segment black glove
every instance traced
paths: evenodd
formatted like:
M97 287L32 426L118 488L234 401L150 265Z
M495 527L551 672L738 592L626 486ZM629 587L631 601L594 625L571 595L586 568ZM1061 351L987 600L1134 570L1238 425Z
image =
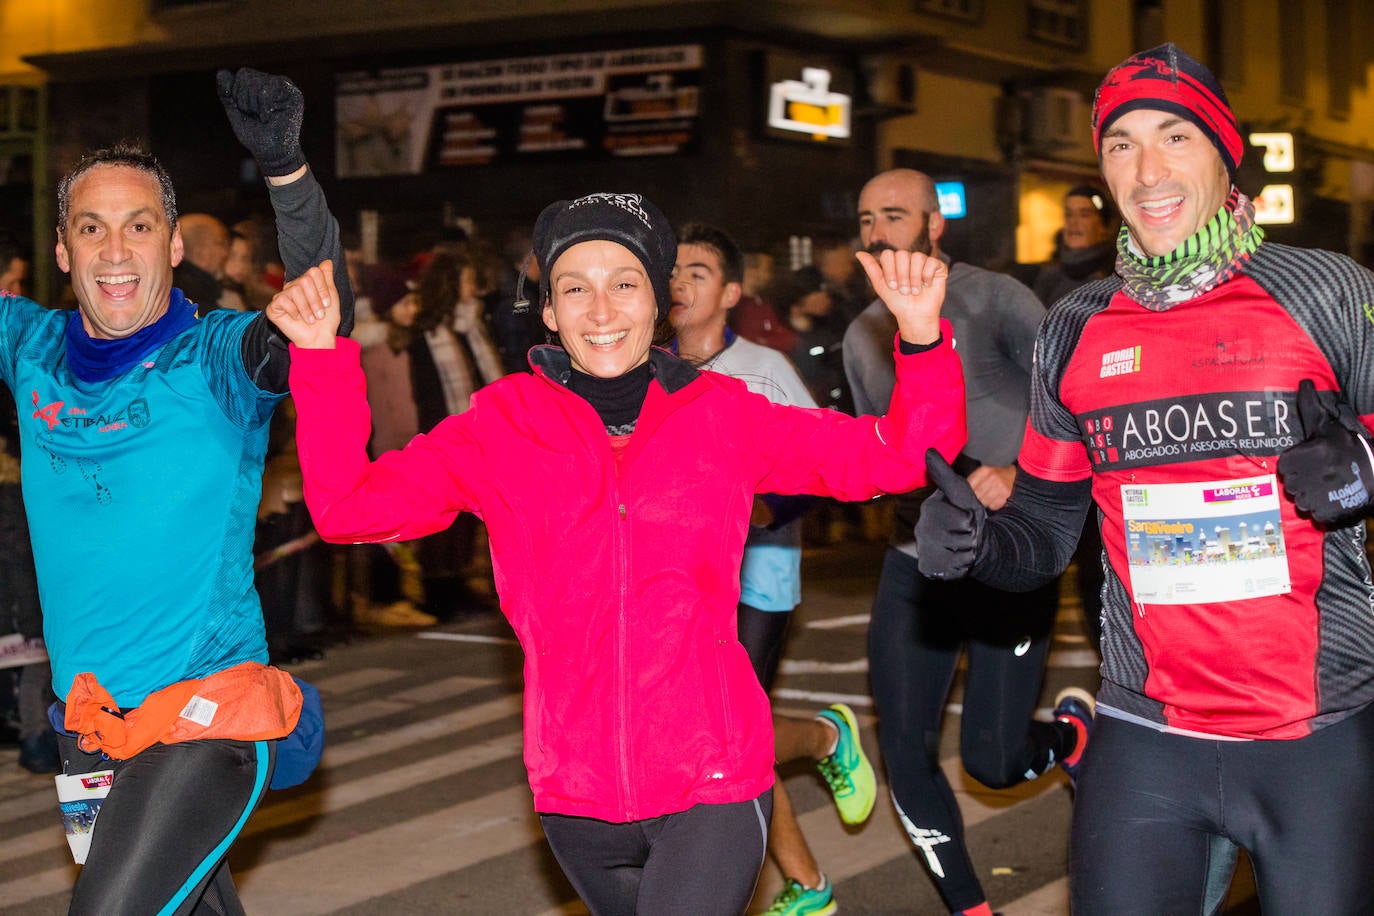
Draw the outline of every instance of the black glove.
M959 579L966 576L976 561L982 538L987 512L964 477L960 476L933 447L926 452L928 482L939 488L922 503L915 530L919 572L934 579Z
M241 68L235 73L222 69L217 72L218 93L236 137L251 152L265 177L278 177L291 174L307 163L300 143L300 133L304 111L304 98L299 88L286 77L265 73L249 68Z
M1368 432L1351 407L1337 391L1330 401L1323 401L1311 379L1303 379L1300 384L1297 397L1297 411L1303 439L1280 455L1277 469L1284 486L1298 509L1324 525L1339 526L1353 523L1368 512L1370 502L1370 485L1374 483L1374 454L1371 450Z

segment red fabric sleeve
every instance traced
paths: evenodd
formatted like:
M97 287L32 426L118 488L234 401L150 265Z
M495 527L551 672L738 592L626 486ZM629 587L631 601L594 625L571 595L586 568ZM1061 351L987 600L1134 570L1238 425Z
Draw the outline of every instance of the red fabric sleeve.
M1038 432L1028 419L1022 444L1017 461L1018 465L1034 476L1050 481L1067 482L1082 480L1091 477L1092 470L1086 449L1080 440L1067 441L1050 438Z

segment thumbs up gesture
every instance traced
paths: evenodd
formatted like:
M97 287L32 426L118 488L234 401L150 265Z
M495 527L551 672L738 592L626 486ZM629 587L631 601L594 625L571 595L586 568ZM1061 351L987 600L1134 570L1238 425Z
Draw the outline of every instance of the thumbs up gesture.
M1370 486L1374 486L1374 457L1368 431L1339 392L1329 392L1324 399L1310 378L1300 382L1297 398L1297 411L1303 439L1279 456L1278 476L1298 509L1322 525L1337 526L1352 524L1368 512L1371 498Z
M919 572L934 579L959 579L965 577L974 565L981 545L987 511L968 482L933 448L926 452L928 482L939 488L922 505L915 529Z
M865 271L876 293L896 319L901 338L911 344L932 344L940 337L940 310L945 297L948 268L940 258L918 252L885 249L876 256L866 251L858 251L855 255Z

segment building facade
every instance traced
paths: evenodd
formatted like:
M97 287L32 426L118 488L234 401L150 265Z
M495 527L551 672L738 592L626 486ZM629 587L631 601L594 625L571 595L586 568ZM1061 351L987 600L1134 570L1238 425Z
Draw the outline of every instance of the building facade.
M836 0L468 0L463 4L407 0L334 0L328 7L263 0L115 0L101 4L0 0L0 25L6 34L0 77L34 115L0 136L0 194L29 200L35 236L51 238L51 183L87 148L130 137L146 140L176 178L184 210L208 210L231 219L266 206L260 184L227 126L214 94L214 69L247 65L290 74L308 95L304 146L346 228L360 229L381 257L396 254L458 221L492 232L528 224L548 201L594 190L641 191L677 220L707 219L729 228L750 248L777 248L793 235L853 234L857 190L873 171L900 164L921 169L958 192L964 216L950 220L947 245L955 256L991 266L1044 259L1050 251L1063 190L1098 174L1087 128L1092 91L1106 69L1134 50L1172 39L1218 70L1247 132L1287 132L1295 137L1294 224L1273 228L1276 237L1368 256L1374 243L1374 99L1370 87L1374 7L1354 0ZM1270 180L1248 162L1241 182L1258 182Z

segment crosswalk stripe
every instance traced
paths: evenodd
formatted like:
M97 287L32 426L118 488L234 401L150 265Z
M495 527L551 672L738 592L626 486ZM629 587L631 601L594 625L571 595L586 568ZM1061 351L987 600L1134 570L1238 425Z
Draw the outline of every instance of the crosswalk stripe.
M543 840L529 805L528 790L521 779L520 785L333 846L263 864L237 877L252 912L327 913ZM327 790L264 807L252 819L247 832L256 834L363 803L449 774L520 754L521 741L517 731L362 779L330 784ZM832 880L843 880L911 853L909 842L889 805L884 803L869 824L856 834L848 834L829 805L801 815L802 826ZM326 765L337 774L346 764L434 736L438 731L454 731L518 712L519 696L509 696L441 718L438 729L419 722L387 734L358 739L336 746ZM968 828L1046 790L1057 778L1051 776L1015 790L996 793L994 806L982 801L991 795L966 778L956 756L942 760ZM70 889L72 867L61 866L0 886L0 906L12 906ZM333 879L329 870L354 867L367 861L370 875L382 876L360 891L356 880ZM472 689L472 679L451 678L418 689L420 696ZM771 899L781 885L774 875L761 882L759 900ZM563 916L584 912L579 903L563 903L546 912ZM47 834L65 859L65 844L56 830ZM313 875L304 889L299 874ZM880 799L886 799L886 785L879 785ZM426 847L441 847L438 853L424 851ZM390 851L378 860L378 850ZM1025 916L1042 911L1026 909Z
M462 676L453 676L433 681L393 694L390 699L415 704L431 703L452 698L482 687L489 686L496 682L491 679Z
M520 709L520 696L515 694L380 734L328 745L321 763L321 771L334 777L344 774L344 768L363 759L516 715ZM270 803L259 810L248 823L247 834L348 806L385 794L393 789L368 789L374 785L385 785L385 778L379 778L373 782L363 781L361 786L331 780L327 790L307 795L279 805ZM56 816L56 792L35 792L28 800L36 810L51 808L54 812L53 829L43 829L0 841L0 862L59 848L65 853L66 844ZM490 741L467 745L450 755L443 755L433 763L435 779L446 771L472 768L502 757L519 756L520 734L518 729L507 736ZM475 679L452 678L429 686L444 685L447 689L434 694L447 694L455 687L486 683ZM427 771L424 764L414 773L417 779ZM298 817L284 817L286 811L300 812Z
M868 625L871 615L867 613L825 618L809 621L806 625L808 629L826 630Z
M66 845L57 810L57 799L54 791L50 803L54 815L51 824L45 828L9 838L0 842L0 863L60 847L66 850Z
M57 798L55 786L52 780L50 778L43 780L35 780L32 790L4 801L0 803L0 823L30 816L46 809L56 810Z
M340 710L329 709L326 715L327 739L321 766L323 770L340 768L360 759L478 726L518 714L521 709L519 695L508 696L421 721L382 733L339 742L334 736L341 735L354 725L412 707L418 703L454 698L494 682L485 678L452 677L393 695L392 699L376 700L365 705L365 717L349 716L357 707ZM37 780L32 792L0 803L0 824L51 809L56 823L56 793L50 784ZM0 862L34 852L31 838L48 832L38 831L0 842ZM335 678L330 678L327 689L335 687ZM37 847L44 850L49 842Z
M491 679L460 677L447 678L380 698L364 700L360 702L327 693L323 698L326 714L327 737L340 734L359 725L402 712L418 704L450 699L494 683Z
M322 689L329 731L320 789L269 800L248 823L246 834L258 837L236 879L248 911L260 915L387 911L387 895L422 893L425 883L544 842L521 766L520 693L498 693L510 685L504 679L456 675L421 681L409 667L376 665L324 676L327 667L313 663L292 668ZM5 773L0 784L0 913L40 900L46 913L53 898L69 893L76 874L58 825L51 782ZM826 873L835 881L854 878L915 853L889 803L886 785L879 785L879 809L867 825L851 834L828 803L800 813L803 828ZM1059 789L1065 779L1058 771L1030 784L992 794L967 777L955 755L942 760L968 829ZM775 711L808 715L831 702L845 702L859 710L863 724L873 725L872 700L867 694L777 688ZM509 912L561 916L586 916L580 900L557 900L558 886L534 879L511 889ZM1062 878L999 908L1010 916L1062 916L1067 910L1067 879ZM783 661L783 674L839 676L836 686L858 687L869 665L863 656L846 661ZM397 811L358 831L348 809L387 811L388 798L412 800L428 789L442 807L399 822ZM1096 668L1097 656L1076 633L1057 632L1050 667ZM441 780L496 764L482 775L484 795L459 802L438 794ZM508 644L507 637L435 632L416 636L459 644ZM13 822L45 810L52 811L52 827L12 836ZM781 885L775 868L767 866L755 901L765 907ZM810 629L833 630L867 624L867 613L824 620ZM344 840L319 842L311 836L324 823L319 835L338 837L340 824L350 829ZM24 858L29 872L22 876L2 864ZM408 750L427 743L428 757L416 760ZM461 733L486 726L479 742ZM13 763L13 754L0 753L0 764ZM951 703L949 713L961 714L962 704Z
M301 854L269 861L236 878L246 911L256 913L287 913L303 916L328 913L365 902L542 840L542 833L529 802L529 789L523 784ZM360 888L358 869L365 868L369 881Z
M836 662L814 659L783 659L779 666L779 674L787 675L868 673L870 661L865 657L846 661ZM1097 668L1101 660L1096 651L1090 648L1060 649L1051 649L1048 659L1048 667L1064 669ZM965 660L961 658L960 667L965 667Z
M519 758L522 748L521 734L517 731L489 740L465 745L457 750L405 765L393 767L373 776L336 783L332 779L327 789L293 798L288 801L266 805L254 814L246 829L246 834L255 834L342 810L448 776L453 776L499 760ZM524 785L524 770L520 768L520 783Z
M1100 657L1095 650L1088 648L1080 649L1052 649L1048 662L1049 668L1068 669L1075 669L1084 668L1097 669L1100 664Z
M326 745L321 765L325 771L336 770L365 758L386 754L410 745L442 737L520 713L521 695L515 694L501 697L482 704L426 719L353 740L341 745Z
M774 688L771 695L774 699L795 700L804 701L822 706L827 706L834 703L844 703L854 707L871 707L873 703L871 697L865 694L852 694L818 691L809 691L790 688Z
M69 863L63 867L49 868L37 873L31 873L16 879L0 883L0 912L4 912L23 903L49 896L71 891L77 872L77 866L70 862L70 855L66 853Z
M262 864L237 876L246 907L256 913L326 913L361 903L543 840L530 806L528 790L522 779L520 785L334 845ZM368 801L444 775L520 754L520 736L515 732L362 779L331 785L327 791L264 807L249 824L248 833L259 833ZM801 816L802 827L832 880L844 880L911 853L909 842L888 803L886 785L879 785L880 810L858 834L847 833L828 804ZM995 805L983 801L993 795L966 778L956 756L942 760L968 829L1063 781L1051 776L1015 790L995 793ZM0 909L70 890L73 868L64 865L0 885ZM1017 901L1027 909L1007 910L1009 916L1063 913L1054 903L1065 893L1052 888ZM780 880L766 872L757 900L767 902L780 888ZM549 916L571 916L585 911L578 902L564 902L544 911ZM370 880L361 890L353 872L358 863L366 863ZM59 832L50 834L67 854ZM301 882L301 874L312 875L311 882ZM372 745L366 738L349 744Z
M362 668L356 670L326 677L321 679L307 678L323 695L344 694L378 686L408 676L409 672L404 670L377 668Z
M843 662L833 662L810 659L783 659L779 666L779 673L787 675L826 673L867 673L870 668L867 657Z
M468 643L506 645L519 645L518 640L507 637L498 637L479 634L456 633L441 631L428 631L417 634L417 638L426 640L463 642Z

